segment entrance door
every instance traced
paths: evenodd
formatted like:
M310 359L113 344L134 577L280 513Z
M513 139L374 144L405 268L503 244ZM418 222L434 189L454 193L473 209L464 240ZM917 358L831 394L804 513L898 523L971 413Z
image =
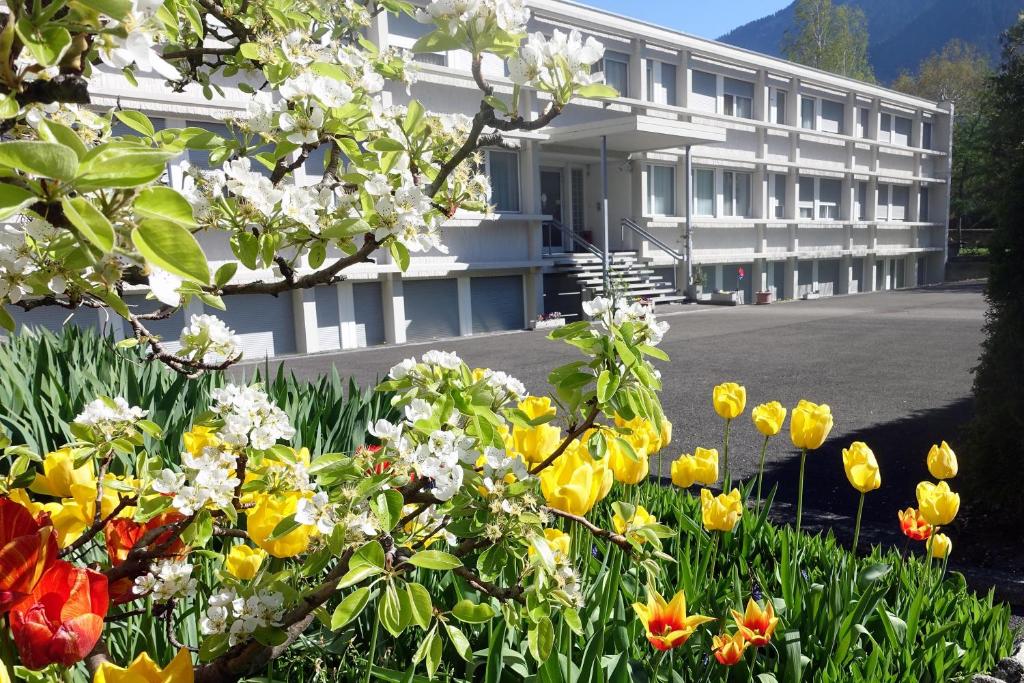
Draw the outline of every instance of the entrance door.
M542 169L540 173L541 197L541 213L552 216L552 220L560 224L563 223L562 174L561 170L550 170ZM565 252L566 248L561 230L555 226L545 223L543 230L543 247L550 252Z

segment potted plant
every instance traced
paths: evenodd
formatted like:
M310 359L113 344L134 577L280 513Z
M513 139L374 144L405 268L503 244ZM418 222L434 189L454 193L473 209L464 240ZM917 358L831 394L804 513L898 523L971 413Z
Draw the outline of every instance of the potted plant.
M765 305L771 303L773 299L773 295L770 289L763 291L759 291L755 293L756 297L756 305Z
M551 329L564 326L566 323L564 316L559 312L551 312L544 314L540 314L535 321L531 321L530 325L530 329L540 330L541 329Z
M703 288L706 283L706 278L702 269L695 269L693 272L691 284L687 287L687 297L693 299L699 298L703 293Z

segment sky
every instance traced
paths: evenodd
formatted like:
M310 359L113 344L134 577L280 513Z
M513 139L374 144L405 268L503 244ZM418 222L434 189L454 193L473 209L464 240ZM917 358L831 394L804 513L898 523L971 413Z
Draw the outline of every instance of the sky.
M788 5L793 0L577 0L582 3L682 31L697 36L714 39L735 28L755 19L771 14Z

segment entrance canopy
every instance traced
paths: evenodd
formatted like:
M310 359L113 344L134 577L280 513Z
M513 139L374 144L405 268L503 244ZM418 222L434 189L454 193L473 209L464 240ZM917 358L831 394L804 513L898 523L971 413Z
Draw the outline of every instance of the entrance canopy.
M723 128L645 115L627 115L588 123L559 127L552 127L545 131L548 135L547 144L578 145L582 143L598 143L603 137L607 142L607 151L626 153L648 152L696 145L720 143L726 141L726 132Z

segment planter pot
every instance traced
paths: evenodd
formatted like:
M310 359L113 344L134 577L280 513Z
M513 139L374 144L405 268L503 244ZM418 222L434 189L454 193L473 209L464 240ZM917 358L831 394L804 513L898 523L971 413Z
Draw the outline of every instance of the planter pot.
M552 329L565 326L566 322L565 317L561 317L555 318L533 321L529 324L529 329L537 330L548 329Z
M771 291L760 291L756 293L756 305L763 305L770 304L773 299Z
M686 297L695 300L700 298L703 294L703 285L689 285L686 290Z
M711 303L716 305L735 306L742 303L742 294L739 292L726 292L724 291L711 294L710 301Z

